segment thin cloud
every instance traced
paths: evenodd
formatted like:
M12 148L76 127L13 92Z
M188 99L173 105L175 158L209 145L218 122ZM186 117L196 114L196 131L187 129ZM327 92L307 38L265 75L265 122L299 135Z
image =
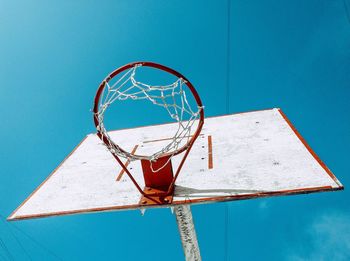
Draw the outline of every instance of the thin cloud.
M330 260L335 261L345 261L350 260L350 214L338 213L329 213L321 216L314 221L306 232L306 235L311 241L305 240L305 244L302 253L294 253L287 259L290 261L326 261Z
M264 210L268 208L268 204L266 200L264 200L259 203L259 208L260 210Z

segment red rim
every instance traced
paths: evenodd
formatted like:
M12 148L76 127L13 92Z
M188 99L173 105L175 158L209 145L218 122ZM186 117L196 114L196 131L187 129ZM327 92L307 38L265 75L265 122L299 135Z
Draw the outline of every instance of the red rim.
M197 129L191 138L185 145L173 152L168 152L159 157L168 156L173 156L183 152L191 146L200 134L202 127L204 123L204 112L202 103L200 98L196 90L189 80L184 76L180 73L168 67L152 62L132 62L121 67L117 69L108 75L100 84L95 96L93 112L94 112L94 123L97 130L97 134L103 142L107 145L110 143L107 137L102 134L98 127L99 126L99 122L97 114L98 112L100 99L106 85L106 82L108 82L117 75L124 71L133 67L136 65L140 65L155 68L172 74L178 78L182 78L195 99L197 104L200 109L200 114L199 121ZM117 145L117 144L112 143L116 146L124 153L129 153ZM134 157L141 157L148 158L144 155L139 155L135 154Z

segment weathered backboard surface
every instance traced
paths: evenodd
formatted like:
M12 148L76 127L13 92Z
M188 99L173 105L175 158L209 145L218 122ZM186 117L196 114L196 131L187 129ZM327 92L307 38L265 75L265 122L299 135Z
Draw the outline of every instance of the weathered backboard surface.
M259 111L207 118L200 136L195 143L176 183L173 205L180 204L203 203L271 196L343 189L342 185L305 142L297 132L280 109ZM68 214L155 207L156 206L139 206L140 195L134 185L96 135L90 133L44 182L9 216L9 220L43 217ZM116 137L121 147L141 153L153 146L162 146L166 139L171 137L172 124L161 125L119 130L110 132L111 138ZM128 167L140 185L144 184L140 161L130 162ZM172 159L173 166L177 168L181 155Z

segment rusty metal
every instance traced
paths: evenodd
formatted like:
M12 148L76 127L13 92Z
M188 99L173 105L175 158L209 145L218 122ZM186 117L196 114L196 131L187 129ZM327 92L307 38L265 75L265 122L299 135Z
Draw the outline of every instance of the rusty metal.
M161 196L154 196L154 194L158 194L162 195L165 194L166 191L165 190L148 187L145 187L144 190L145 195L142 195L140 200L139 203L141 205L157 205L172 204L173 200L173 193L169 194L171 195Z

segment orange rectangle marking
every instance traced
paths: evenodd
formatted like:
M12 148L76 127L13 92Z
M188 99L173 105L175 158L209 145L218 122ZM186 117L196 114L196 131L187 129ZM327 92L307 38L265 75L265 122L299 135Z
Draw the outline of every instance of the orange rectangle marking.
M120 181L124 173L125 172L123 168L122 168L116 180L116 181ZM131 150L131 154L134 154L136 151L138 147L138 145L135 145L132 151ZM126 168L127 168L130 163L130 162L129 158L124 164Z
M213 167L213 159L212 144L212 136L210 135L208 135L208 169L212 169Z

